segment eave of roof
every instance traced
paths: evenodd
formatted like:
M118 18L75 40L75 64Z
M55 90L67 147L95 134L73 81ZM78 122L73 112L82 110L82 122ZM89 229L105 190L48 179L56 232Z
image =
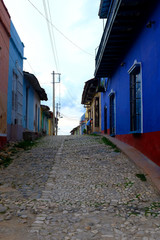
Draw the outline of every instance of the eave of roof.
M146 22L148 17L151 12L153 7L157 0L113 0L112 8L109 13L104 31L96 57L95 78L106 77L110 77L116 68L121 62L126 53L128 48L142 28Z
M32 74L28 72L23 71L24 77L24 78L28 80L32 86L39 96L40 100L44 100L46 101L48 100L47 95L44 89L40 87L40 85L38 79Z
M91 79L86 82L85 81L84 91L83 89L81 104L87 104L92 101L93 98L96 92L96 91L98 84L98 80L94 78L92 79Z
M47 118L52 118L53 120L53 112L49 110L51 109L46 105L40 105L42 111Z
M77 127L73 128L70 132L70 133L74 133L80 126L79 124Z
M103 18L107 18L110 7L111 1L113 0L101 0L99 11L99 13L98 14L101 19Z

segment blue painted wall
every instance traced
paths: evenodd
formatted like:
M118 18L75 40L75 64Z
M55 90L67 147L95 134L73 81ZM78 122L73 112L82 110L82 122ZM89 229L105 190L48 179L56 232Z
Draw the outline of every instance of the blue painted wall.
M24 46L20 39L20 38L11 20L10 29L10 33L11 35L9 49L9 70L8 89L8 93L7 112L7 123L10 124L11 124L11 120L12 104L12 87L13 69L18 76L19 74L17 67L17 62L20 69L22 73L23 71L23 62L24 50Z
M7 139L10 140L21 140L22 138L22 133L23 129L22 124L22 106L21 104L23 96L22 97L23 91L23 62L24 50L24 46L11 20L10 29L10 34L11 34L9 46L9 65L8 80L8 84L7 105ZM12 100L13 96L12 95L13 77L13 73L14 71L14 76L16 75L18 80L17 81L18 91L22 93L20 95L17 90L15 91L17 94L17 106L16 110L12 110L13 106L12 105ZM21 81L21 86L20 84Z
M34 131L34 90L31 84L24 78L23 81L23 128L26 129L26 128L31 131ZM28 89L28 105L26 101L27 100L26 97L27 87ZM28 118L27 120L26 112L27 104L28 106L28 110L27 108L28 113L27 116L28 114Z
M133 64L135 60L142 63L142 86L143 116L143 132L145 133L149 132L160 131L160 99L159 95L160 89L160 66L159 62L160 56L160 23L159 19L160 11L160 2L155 10L152 14L148 20L155 21L155 25L154 23L151 29L144 26L143 31L139 35L134 43L130 48L126 56L123 56L122 61L126 63L123 67L119 66L109 81L108 87L106 92L102 94L102 100L101 104L102 108L102 132L104 129L104 109L105 103L108 109L107 116L108 116L107 123L109 129L109 96L108 96L112 88L115 93L116 115L116 134L128 134L130 131L130 95L129 76L128 71Z

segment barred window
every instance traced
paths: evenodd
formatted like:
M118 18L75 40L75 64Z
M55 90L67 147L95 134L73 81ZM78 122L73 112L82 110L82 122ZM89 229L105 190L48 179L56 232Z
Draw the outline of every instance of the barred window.
M136 64L132 71L130 73L130 130L131 132L140 133L141 131L141 97L142 99L141 90L141 76L140 72L141 68L140 69L140 64Z
M115 136L115 93L112 93L110 96L110 134L111 136Z
M96 97L95 100L95 127L99 127L99 97Z

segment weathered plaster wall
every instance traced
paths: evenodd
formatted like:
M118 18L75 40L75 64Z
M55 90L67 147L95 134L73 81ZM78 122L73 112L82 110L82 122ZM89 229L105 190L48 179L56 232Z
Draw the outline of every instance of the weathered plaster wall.
M92 132L101 132L101 94L100 92L96 94L93 99L91 105L91 117L93 118L92 125ZM95 97L99 97L99 127L95 127Z
M22 134L23 130L22 123L23 96L23 56L24 46L20 39L18 34L12 22L11 20L10 32L11 34L9 50L10 54L9 59L9 69L8 88L8 92L7 113L7 139L10 140L21 140L22 138ZM16 102L17 107L15 111L12 101L13 97L13 90L14 90L17 96L17 104ZM15 84L15 82L14 75L15 76L17 77Z
M23 81L23 128L31 131L34 131L34 90L30 83L24 78ZM27 96L27 90L28 92L28 99Z
M6 143L7 131L7 102L8 82L8 77L9 59L9 48L10 28L10 16L3 2L4 1L0 1L0 147L4 144Z

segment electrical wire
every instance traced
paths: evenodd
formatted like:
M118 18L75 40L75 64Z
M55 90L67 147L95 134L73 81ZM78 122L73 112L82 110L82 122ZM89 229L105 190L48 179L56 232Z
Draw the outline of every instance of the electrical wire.
M62 35L65 39L77 48L88 55L92 56L93 58L94 56L94 55L88 52L80 47L70 39L60 30L50 21L49 20L49 19L45 17L41 11L29 0L28 1L38 12L43 18L45 18L48 23L52 25L51 26L55 28L58 33Z
M49 23L51 21L48 20L47 23L47 24L49 35L51 46L54 59L54 60L56 67L56 71L58 71L58 67L55 53L53 43L51 31ZM49 19L48 16L48 14L45 0L43 0L43 4L45 13L45 18L47 19Z
M57 60L57 64L59 68L59 61L58 54L57 50L55 37L53 29L53 27L51 27L51 31L53 39L55 50L55 55ZM49 0L47 0L48 9L49 13L50 20L52 23L52 18L50 8ZM60 72L60 70L57 71Z
M70 120L77 121L79 121L79 119L77 118L67 116L62 113L61 112L61 116Z

